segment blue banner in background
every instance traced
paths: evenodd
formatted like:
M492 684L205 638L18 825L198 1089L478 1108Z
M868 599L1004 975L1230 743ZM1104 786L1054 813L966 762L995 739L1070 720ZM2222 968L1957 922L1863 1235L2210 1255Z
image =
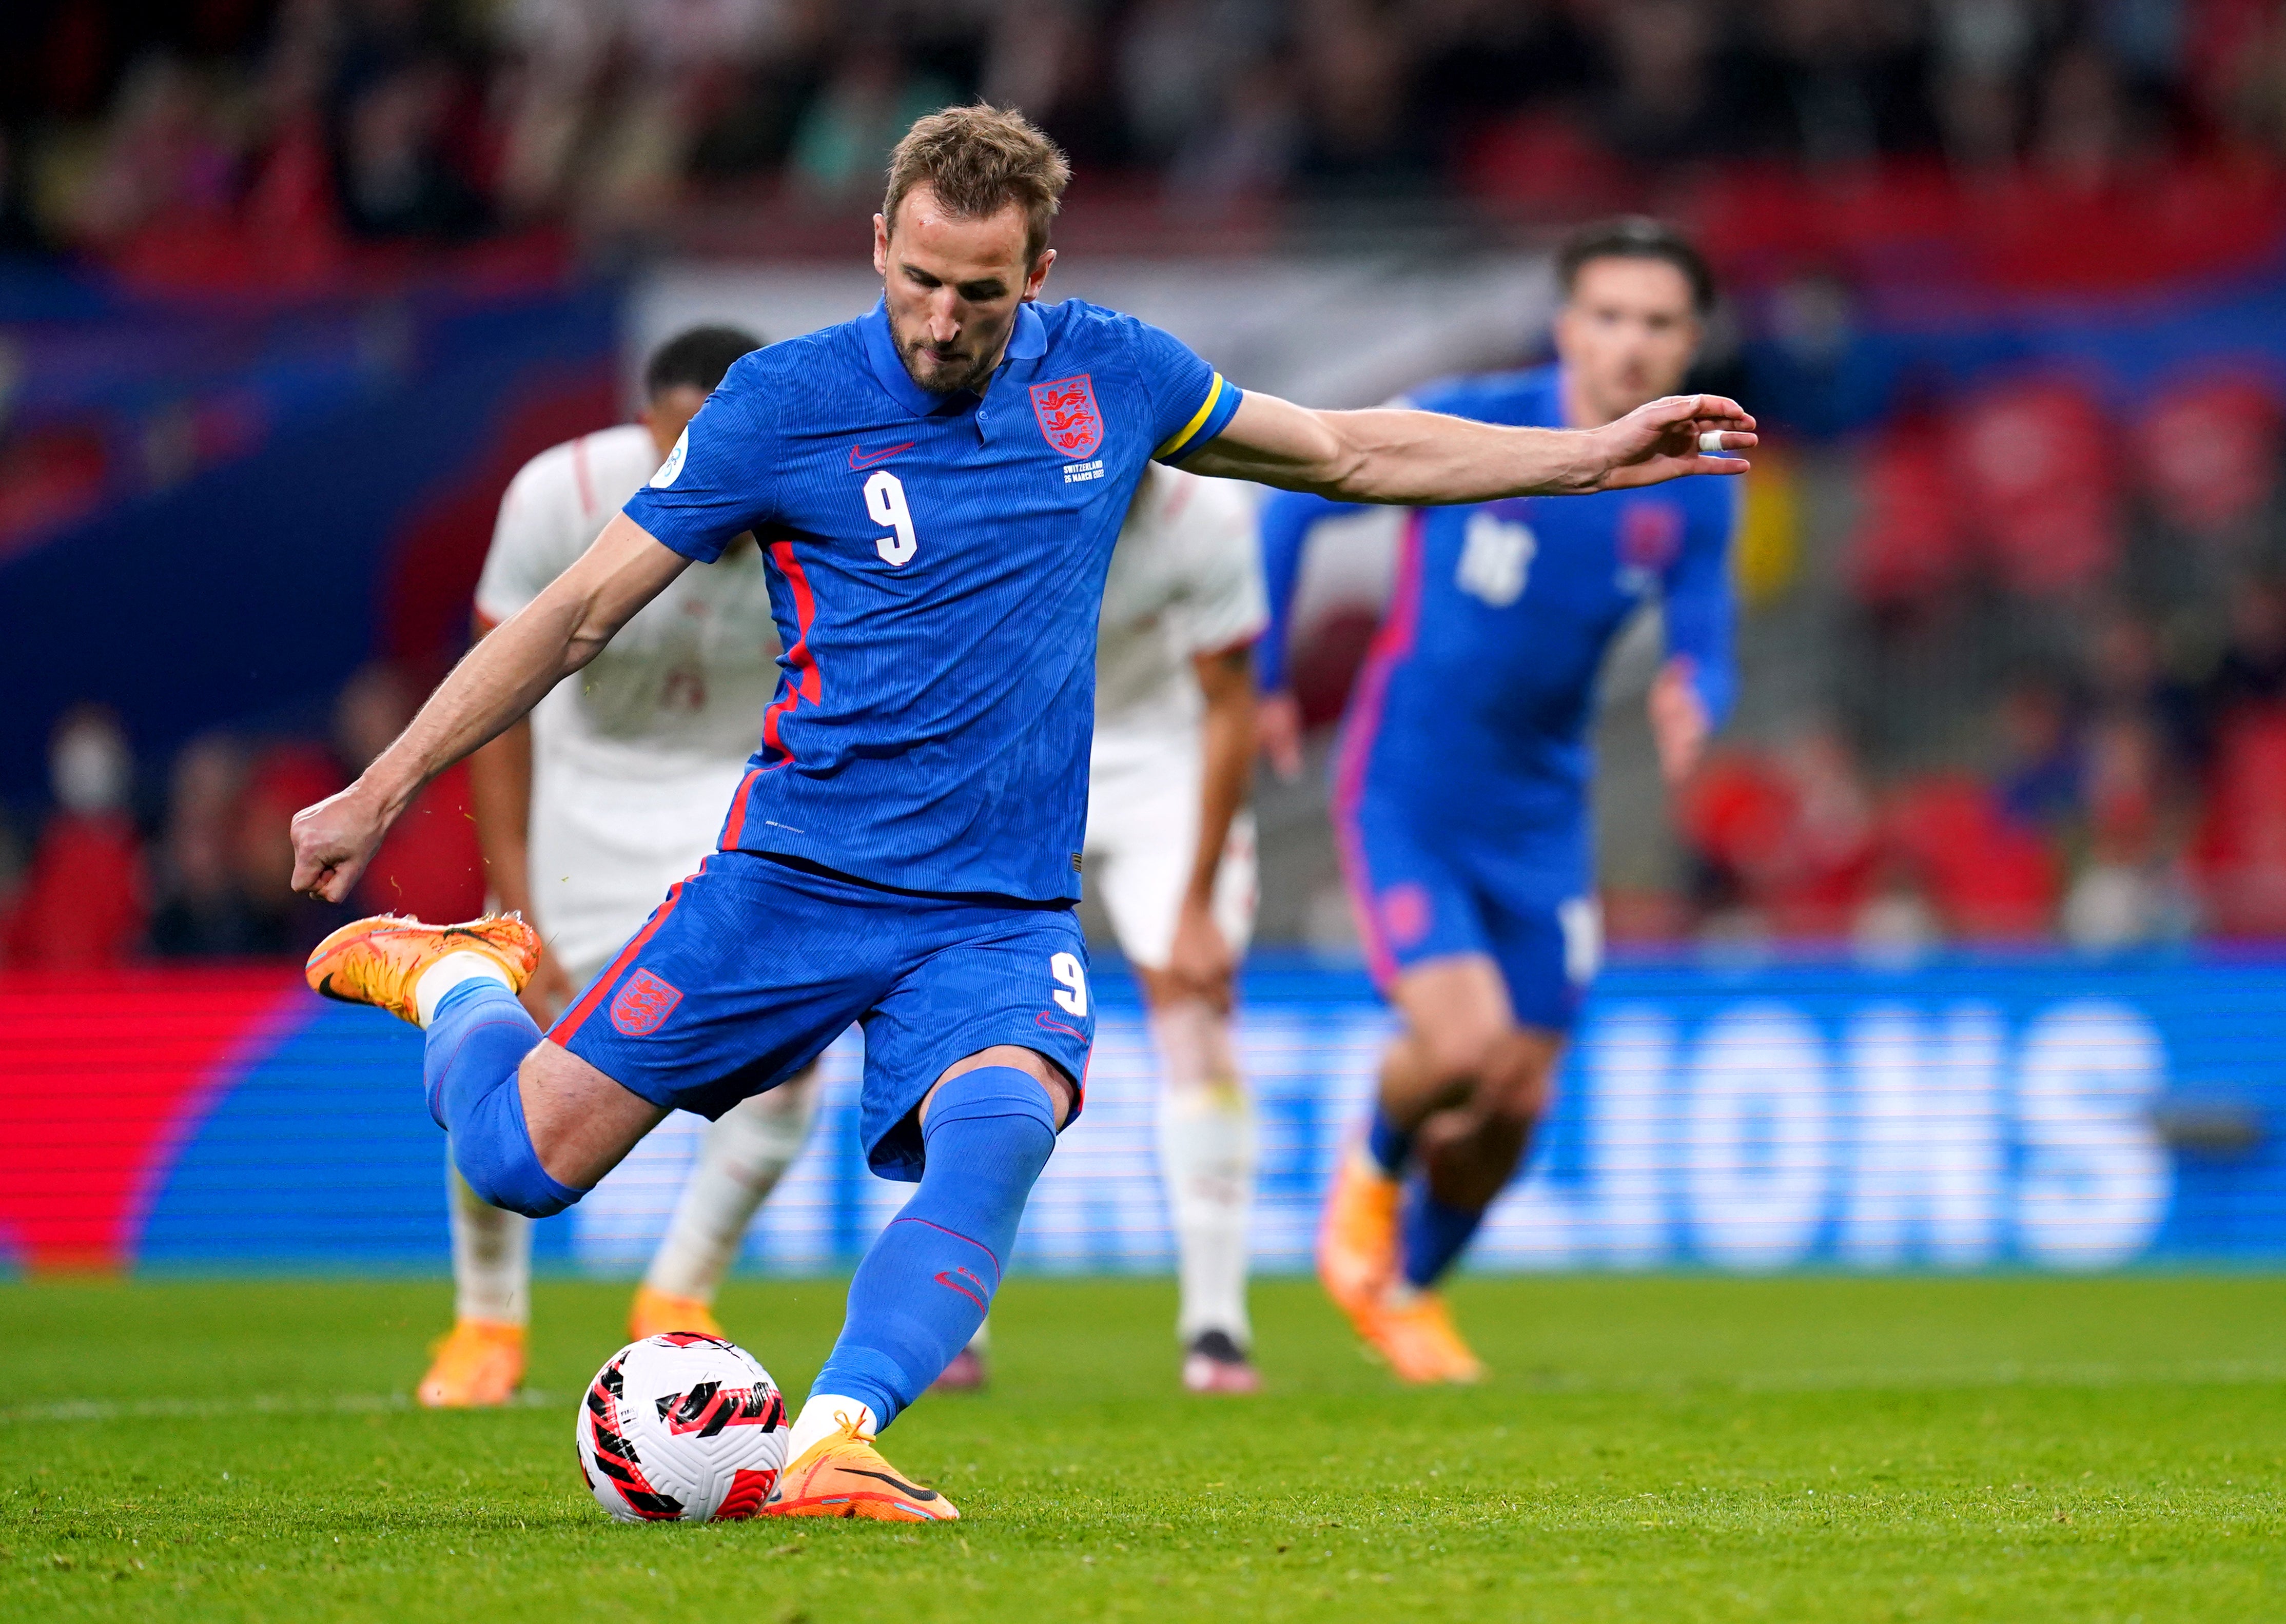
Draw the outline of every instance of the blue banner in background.
M1611 969L1597 986L1530 1166L1496 1208L1470 1260L1478 1269L2099 1268L2286 1260L2286 963L2200 958L2108 963L2042 955L1941 962L1897 972L1836 964L1638 963ZM146 1267L444 1267L443 1144L420 1105L418 1035L382 1015L315 1002L219 1084L158 1179L134 1255ZM1259 1101L1261 1159L1253 1250L1265 1268L1306 1267L1323 1187L1359 1123L1389 1019L1356 971L1259 964L1248 974L1241 1050ZM1017 1250L1020 1267L1065 1272L1164 1272L1174 1251L1155 1168L1155 1064L1132 987L1107 966L1087 1104L1036 1192ZM863 1056L854 1032L829 1053L826 1102L812 1145L756 1221L745 1265L789 1274L846 1267L910 1191L867 1173L855 1147L855 1092ZM662 1232L706 1123L675 1116L573 1210L539 1226L542 1261L613 1276L636 1273Z

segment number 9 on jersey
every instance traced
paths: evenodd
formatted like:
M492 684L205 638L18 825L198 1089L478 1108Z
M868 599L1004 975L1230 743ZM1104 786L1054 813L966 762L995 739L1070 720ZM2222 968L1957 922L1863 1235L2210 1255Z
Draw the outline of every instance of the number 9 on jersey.
M893 527L894 534L878 537L875 544L879 556L893 567L902 567L915 556L918 545L913 520L902 483L892 471L882 469L875 471L865 482L863 491L868 514L877 523Z

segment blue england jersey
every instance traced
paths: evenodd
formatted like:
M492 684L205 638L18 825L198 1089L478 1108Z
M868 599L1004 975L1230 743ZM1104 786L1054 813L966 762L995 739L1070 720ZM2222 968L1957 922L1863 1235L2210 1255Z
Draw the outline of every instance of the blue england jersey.
M750 529L769 561L773 610L785 652L758 750L727 817L721 846L798 860L872 884L926 894L1060 903L1076 900L1085 816L1096 634L1106 571L1131 497L1148 460L1180 461L1223 431L1242 396L1178 340L1134 319L1076 301L1020 306L1004 360L982 394L923 390L899 361L885 311L747 355L733 367L653 479L624 510L662 544L705 564Z
M1668 651L1691 658L1694 685L1716 725L1727 715L1735 689L1728 557L1740 493L1734 481L1699 477L1638 491L1517 499L1408 513L1391 605L1350 704L1336 784L1336 814L1351 814L1368 800L1429 838L1448 837L1484 853L1544 906L1586 892L1589 861L1586 792L1591 761L1586 734L1599 673L1610 643L1640 605L1661 603ZM1266 504L1260 524L1273 615L1257 660L1264 688L1283 686L1289 615L1307 532L1322 519L1359 509L1311 496L1281 493ZM1427 410L1505 425L1564 427L1557 367L1443 382L1407 398Z

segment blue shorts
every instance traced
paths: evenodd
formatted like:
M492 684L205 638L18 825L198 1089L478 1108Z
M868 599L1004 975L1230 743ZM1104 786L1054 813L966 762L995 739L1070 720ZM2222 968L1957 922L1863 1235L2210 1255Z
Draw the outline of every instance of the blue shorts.
M992 1045L1016 1045L1045 1054L1074 1081L1076 1121L1093 1029L1084 937L1073 911L900 895L732 850L711 855L694 875L674 886L644 926L549 1031L548 1037L652 1104L714 1116L800 1072L854 1021L865 1033L860 1131L871 1167L886 1179L918 1180L924 1163L915 1108L951 1064Z
M1494 960L1505 982L1516 1019L1523 1025L1560 1033L1571 1030L1602 958L1597 906L1575 880L1536 871L1512 850L1497 850L1461 835L1423 832L1415 817L1368 794L1336 812L1336 829L1345 877L1375 981L1386 996L1400 975L1432 959L1482 954Z

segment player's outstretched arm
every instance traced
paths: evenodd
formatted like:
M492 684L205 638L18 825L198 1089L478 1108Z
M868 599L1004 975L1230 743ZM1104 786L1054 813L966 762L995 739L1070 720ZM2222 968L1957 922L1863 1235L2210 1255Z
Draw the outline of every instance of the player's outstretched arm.
M428 782L520 719L562 679L592 660L618 629L675 579L691 561L658 542L623 514L611 521L584 555L523 609L477 643L426 702L401 735L346 789L300 812L293 818L294 888L335 902L344 901L392 822Z
M1649 485L1691 474L1743 474L1750 465L1732 453L1755 445L1754 420L1733 401L1709 394L1658 399L1600 429L1573 430L1501 426L1402 407L1341 412L1312 410L1249 390L1221 435L1183 463L1192 472L1248 480L1349 501L1439 506L1525 495L1582 493Z

